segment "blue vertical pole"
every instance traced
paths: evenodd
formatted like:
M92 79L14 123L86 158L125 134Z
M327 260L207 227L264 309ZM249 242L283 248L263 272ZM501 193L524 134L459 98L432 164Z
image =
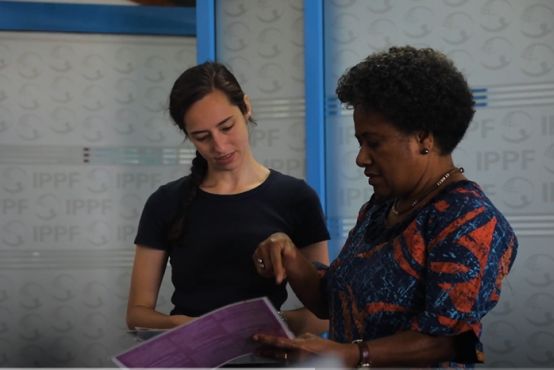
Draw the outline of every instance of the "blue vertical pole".
M215 61L216 59L216 51L215 0L201 0L196 2L196 25L197 61L199 64L208 60Z
M324 211L326 211L325 161L325 123L324 100L325 91L324 70L324 25L323 0L304 0L304 35L305 67L306 135L306 179L319 195Z

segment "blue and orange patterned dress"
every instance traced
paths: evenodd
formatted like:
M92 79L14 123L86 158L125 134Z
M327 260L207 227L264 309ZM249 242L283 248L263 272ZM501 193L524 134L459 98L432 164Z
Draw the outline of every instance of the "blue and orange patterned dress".
M330 338L340 342L349 342L355 339L371 340L408 330L434 335L455 335L463 333L469 340L469 354L454 362L464 363L483 362L482 346L479 340L482 328L481 320L499 301L502 281L512 266L517 250L517 238L503 215L498 211L476 183L465 180L448 185L427 204L401 223L389 228L385 227L385 218L391 206L391 201L377 203L373 198L362 207L356 225L351 231L339 255L324 274L323 285L327 292L330 320Z

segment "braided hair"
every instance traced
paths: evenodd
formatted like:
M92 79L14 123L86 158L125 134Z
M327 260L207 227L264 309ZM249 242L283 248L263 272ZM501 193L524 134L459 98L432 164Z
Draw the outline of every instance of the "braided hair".
M169 96L169 112L172 119L179 129L188 137L184 117L189 108L214 90L218 90L224 93L232 104L238 107L244 115L249 111L244 99L245 94L234 75L221 63L208 61L185 70L175 81ZM196 150L196 156L192 161L191 172L184 182L182 193L182 203L172 221L169 228L168 240L172 246L179 241L183 236L188 217L188 212L200 186L208 171L208 163ZM250 117L251 122L255 123Z

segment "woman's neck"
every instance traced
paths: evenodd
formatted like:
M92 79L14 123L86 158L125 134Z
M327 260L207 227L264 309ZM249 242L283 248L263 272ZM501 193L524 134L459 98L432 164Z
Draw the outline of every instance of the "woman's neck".
M271 171L253 158L236 169L229 171L212 171L208 170L206 177L200 187L203 190L210 193L219 194L238 194L255 188L263 183L268 177Z
M393 224L401 221L414 211L427 203L432 197L443 189L450 183L461 180L465 178L463 174L464 170L462 167L455 167L451 161L448 163L444 163L440 166L436 166L437 170L425 177L425 180L422 180L416 190L404 196L400 196L394 199L387 219L389 224Z

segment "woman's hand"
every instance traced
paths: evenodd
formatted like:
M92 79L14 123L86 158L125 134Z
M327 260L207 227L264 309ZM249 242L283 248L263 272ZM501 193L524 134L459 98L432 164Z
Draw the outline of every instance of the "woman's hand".
M290 238L284 233L279 232L273 234L265 240L259 244L252 257L257 271L260 275L268 278L275 277L277 284L282 283L287 277L287 265L295 261L298 256L298 250Z
M263 334L257 334L253 336L253 340L262 345L256 353L260 356L283 360L290 362L302 362L317 356L335 356L347 366L355 366L358 361L358 347L354 344L343 344L322 338L312 334L307 333L293 339Z

